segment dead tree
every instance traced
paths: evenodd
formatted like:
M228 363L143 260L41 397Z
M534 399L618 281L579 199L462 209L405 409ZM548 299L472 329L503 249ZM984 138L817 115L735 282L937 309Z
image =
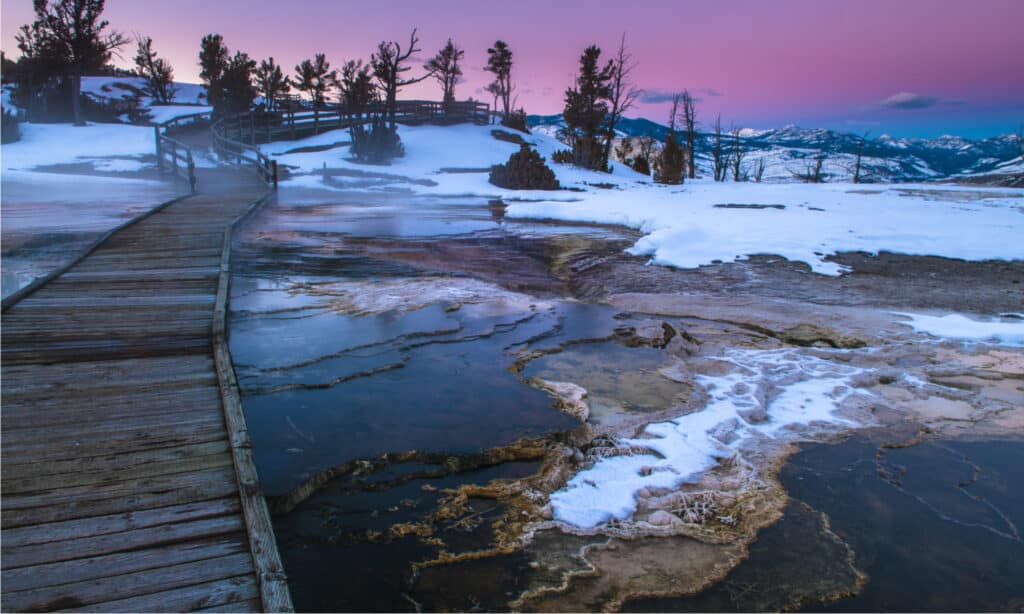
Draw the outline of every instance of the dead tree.
M625 35L623 33L617 53L612 62L612 70L609 85L610 95L608 99L610 103L607 121L605 139L602 152L603 167L607 169L615 134L616 125L624 113L633 106L641 93L631 80L630 75L636 64L625 46Z
M746 176L742 172L742 162L747 153L740 139L740 130L734 127L731 131L732 140L731 143L731 149L729 157L734 182L746 180Z
M823 166L826 156L822 153L814 158L812 162L807 162L803 172L796 172L792 173L794 177L806 183L824 183L825 177L823 173Z
M756 183L761 183L766 169L765 157L759 158L754 170L754 177Z
M402 87L420 82L432 75L429 71L421 77L402 79L402 74L411 69L408 60L422 49L415 47L419 41L416 35L417 30L413 28L408 46L403 50L400 44L396 41L383 41L379 43L378 49L372 56L371 63L375 76L384 95L385 109L389 126L392 130L396 129L397 97L398 90Z
M682 107L681 111L682 115L682 125L685 131L686 151L688 158L688 174L691 179L695 178L695 172L696 168L695 161L696 123L696 100L689 94L688 90L684 90L682 97Z
M869 133L865 132L858 141L857 145L855 162L853 172L853 177L852 179L853 183L857 184L861 182L861 164L863 151L867 137Z
M712 159L714 178L716 182L724 181L726 176L728 166L725 153L723 148L721 122L719 113L713 126L714 132L714 143L712 151Z

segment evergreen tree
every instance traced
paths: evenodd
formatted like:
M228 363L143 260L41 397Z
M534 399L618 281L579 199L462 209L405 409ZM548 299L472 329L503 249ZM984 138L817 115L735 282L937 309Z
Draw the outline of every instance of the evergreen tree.
M173 83L173 69L167 61L158 57L156 53L152 48L152 39L148 37L138 37L137 42L137 52L134 58L138 74L146 79L145 93L159 104L166 104L172 101L176 93L176 89Z
M250 110L256 95L256 89L253 82L253 72L257 64L245 53L237 50L226 65L220 82L221 88L223 108L227 113L240 113Z
M655 163L654 174L654 181L658 183L671 184L678 184L683 183L686 169L686 157L676 134L676 120L678 107L682 99L682 95L675 95L670 116L669 128L666 138L659 156Z
M27 50L46 63L51 69L71 75L72 81L72 107L75 124L82 124L81 107L81 78L86 72L101 70L109 60L113 51L127 43L129 39L117 32L103 32L110 23L100 19L106 0L32 0L36 19L31 26L23 26L17 40L23 52Z
M451 104L455 101L454 89L463 73L459 62L463 59L465 52L454 44L450 37L443 48L432 58L426 63L425 68L442 86L443 96L442 100L447 114Z
M364 64L362 60L350 60L343 65L337 84L340 91L340 101L346 108L348 114L358 117L367 112L371 104L377 97L377 90L370 73L371 68L368 64Z
M295 67L296 73L295 85L297 89L309 93L315 107L319 108L324 106L326 99L326 93L332 82L336 81L337 72L330 70L330 64L323 53L317 53L312 61L307 59Z
M498 39L492 48L487 49L488 61L484 70L495 74L495 80L488 88L502 104L503 110L503 117L506 122L512 113L512 105L511 98L514 88L511 81L511 71L513 63L513 55L506 42Z
M598 139L609 109L607 101L612 92L609 85L615 65L611 62L599 68L600 48L593 45L585 49L580 59L580 71L576 79L575 87L567 89L565 97L565 108L563 114L566 125L566 135L572 148L575 164L586 168L602 170L606 169L606 161L603 155L603 143Z
M202 39L199 57L201 71L200 76L206 87L207 93L207 103L215 108L215 112L220 112L224 105L224 100L222 80L229 62L229 52L223 41L223 37L218 34L209 34Z
M259 94L264 98L267 111L273 111L277 109L278 99L290 92L291 84L289 77L285 76L280 66L275 63L274 57L262 61L255 72L256 88Z

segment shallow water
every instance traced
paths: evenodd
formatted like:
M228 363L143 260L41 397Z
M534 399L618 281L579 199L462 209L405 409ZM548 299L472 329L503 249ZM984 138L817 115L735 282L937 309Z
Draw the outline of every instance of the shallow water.
M580 537L554 529L540 530L526 550L494 551L498 528L523 511L480 485L511 483L540 473L538 456L489 458L486 451L534 437L549 443L569 440L590 428L633 438L648 421L677 420L698 387L711 392L712 401L764 406L743 432L771 440L781 405L836 426L853 423L830 412L849 394L845 379L861 372L845 366L843 351L782 347L759 329L694 318L661 318L573 300L573 264L618 253L635 238L627 231L590 225L512 221L485 200L420 198L398 193L283 190L236 233L233 255L231 346L261 480L275 511L275 526L296 605L302 610L506 610L525 590L560 584L564 573L588 569L578 550L589 544L605 569L625 560L615 598L673 584L657 573L697 574L700 565L736 559L742 547L713 545L680 535L603 544L607 537ZM984 478L950 496L948 486L970 478L949 441L889 451L875 466L876 441L854 437L842 444L809 446L784 468L782 481L792 498L779 522L761 531L749 558L720 583L689 600L632 600L626 609L769 609L807 607L857 592L865 574L870 578L859 596L830 606L847 609L898 609L920 603L946 610L937 600L914 601L911 593L933 590L928 570L895 572L885 565L917 566L912 554L932 535L957 535L929 548L935 562L972 556L974 530L1000 541L988 566L1019 546L1018 519L1004 511L1024 509L1013 490L1015 443L984 464ZM636 335L639 328L691 331L714 348L684 378L665 375L678 366L661 342ZM525 608L601 609L610 597L598 576L572 584L580 599L526 601ZM540 382L573 382L587 390L588 426L558 409L563 402L543 390ZM1007 563L1008 571L990 574L991 598L956 601L967 607L1016 607L1007 577L1019 568ZM976 576L939 576L942 581L978 593L988 589ZM820 392L806 388L823 376L810 366L826 364L837 380ZM892 527L863 524L866 508L893 521ZM651 578L629 577L647 561L658 568ZM900 528L922 513L929 517L917 533ZM762 366L739 359L755 355L774 357ZM985 493L992 506L963 495ZM730 446L727 432L713 447ZM478 494L458 500L463 487ZM738 443L732 453L751 452Z

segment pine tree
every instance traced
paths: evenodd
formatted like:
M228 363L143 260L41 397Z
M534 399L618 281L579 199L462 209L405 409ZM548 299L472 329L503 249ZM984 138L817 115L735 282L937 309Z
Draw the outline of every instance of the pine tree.
M207 93L207 103L215 108L215 112L220 113L224 106L224 100L222 80L229 61L229 52L220 34L208 34L201 41L199 60L201 69L200 76L206 87Z
M176 93L176 89L173 83L173 69L167 61L158 57L156 53L152 48L152 39L148 37L138 37L137 42L137 52L134 58L138 74L146 79L145 93L159 104L166 104L172 101Z
M676 120L678 108L682 100L682 95L675 95L670 116L669 127L661 152L655 164L654 175L654 182L668 184L679 184L684 181L686 166L686 156L679 142L676 132Z
M117 32L103 33L110 23L100 19L106 0L34 0L33 4L36 20L31 26L23 26L17 40L21 50L28 49L47 62L56 71L67 73L72 77L72 105L74 122L79 125L83 124L81 112L81 78L86 72L99 70L105 66L114 51L129 41L125 36Z
M348 114L358 117L366 113L370 105L377 97L377 89L370 74L371 67L360 60L350 60L342 66L337 85L340 91L340 101L346 108Z
M498 39L492 48L488 48L488 61L484 70L495 74L495 80L488 88L502 104L503 110L503 118L506 122L512 114L512 93L514 89L511 80L511 71L513 64L513 55L506 42Z
M220 82L223 99L224 110L229 113L240 113L250 110L256 95L256 89L253 83L253 72L257 64L245 53L237 50L226 65Z
M580 58L580 71L576 79L575 87L567 89L565 96L565 106L563 114L566 125L566 131L573 153L575 164L589 169L606 170L606 161L603 156L603 145L598 138L609 110L607 101L611 93L610 82L614 68L614 63L610 61L603 68L599 68L600 48L592 45L586 49Z
M455 101L454 88L463 73L459 62L463 59L465 52L453 43L450 37L443 48L425 64L425 69L442 85L443 99L446 114L449 110L451 104Z
M273 111L277 109L278 99L290 92L291 84L289 77L285 76L280 66L275 63L274 58L270 56L269 60L263 60L255 72L256 85L258 93L264 98L267 111Z
M308 59L303 61L295 67L296 73L295 85L297 89L309 93L316 108L320 108L324 106L326 99L326 93L331 84L336 80L337 72L330 70L330 64L323 53L317 53L312 61Z

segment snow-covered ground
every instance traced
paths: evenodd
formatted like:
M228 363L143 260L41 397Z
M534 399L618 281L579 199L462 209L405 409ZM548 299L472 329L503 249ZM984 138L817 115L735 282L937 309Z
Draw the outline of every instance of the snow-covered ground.
M286 185L321 186L331 189L409 189L417 193L454 196L471 195L506 199L508 216L623 224L646 233L630 252L649 256L652 263L692 268L718 261L733 261L757 254L772 254L807 263L817 274L838 275L843 268L825 258L840 251L893 252L914 255L931 255L972 260L1024 258L1024 193L1016 190L983 189L911 184L863 186L845 183L717 183L703 179L676 186L663 186L618 164L612 174L592 172L565 165L551 164L563 186L581 191L511 191L491 186L486 172L450 172L485 168L505 161L519 146L492 138L491 127L464 125L449 127L423 126L399 128L407 155L388 166L367 166L350 160L346 131L332 131L302 141L272 143L263 150L293 171ZM549 135L536 133L526 138L546 157L565 146ZM286 154L295 148L339 144L323 151ZM367 187L365 173L388 174Z
M95 76L82 78L82 92L98 100L124 98L131 98L140 95L140 102L145 106L149 106L150 99L142 94L145 87L145 80L140 77ZM206 102L206 94L205 87L200 84L182 83L174 83L175 93L172 102L179 104L188 104L201 105Z
M139 176L138 172L153 167L154 139L152 127L117 124L94 124L78 127L67 124L39 124L23 123L21 141L0 146L2 201L0 208L3 250L2 267L2 293L6 296L73 257L104 232L145 211L182 193L181 185ZM72 167L53 168L60 165L76 165ZM112 174L98 177L95 172Z
M138 163L138 157L154 154L155 149L153 128L118 124L92 124L78 127L67 124L39 124L25 123L20 126L23 137L17 142L4 145L0 149L0 155L5 176L10 171L29 171L37 167L61 164L71 164L94 161L101 158L107 163L118 160Z

